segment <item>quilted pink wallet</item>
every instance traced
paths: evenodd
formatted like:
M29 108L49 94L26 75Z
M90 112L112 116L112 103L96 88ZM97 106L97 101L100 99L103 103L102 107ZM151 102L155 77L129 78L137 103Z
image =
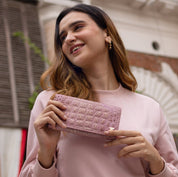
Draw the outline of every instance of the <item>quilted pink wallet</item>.
M65 115L67 116L67 120L65 122L67 128L60 128L62 127L58 126L55 128L63 131L67 131L73 133L80 134L88 136L96 136L100 135L101 136L106 136L103 132L112 129L116 129L116 131L119 127L120 118L121 114L121 108L93 101L78 98L59 94L55 94L54 100L60 101L62 103L66 106Z

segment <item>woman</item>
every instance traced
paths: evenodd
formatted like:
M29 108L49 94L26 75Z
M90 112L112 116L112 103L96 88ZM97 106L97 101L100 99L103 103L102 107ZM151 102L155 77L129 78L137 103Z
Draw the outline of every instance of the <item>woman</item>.
M32 110L29 127L27 147L27 158L21 171L20 177L32 176L37 177L41 176L46 177L52 176L69 177L141 177L146 176L165 177L178 176L178 156L173 138L167 123L159 105L152 99L134 92L136 88L136 81L129 68L124 46L111 20L103 11L96 7L87 5L78 5L71 8L66 9L61 12L56 21L55 38L55 49L56 59L49 69L42 75L41 80L42 85L46 90L40 93ZM104 142L97 138L93 138L67 133L60 132L55 130L56 125L66 128L65 121L67 118L63 112L67 108L60 102L49 99L56 93L92 100L120 107L122 111L119 130L111 130L104 133L107 135L113 135L117 137L114 141ZM47 127L49 123L52 128Z

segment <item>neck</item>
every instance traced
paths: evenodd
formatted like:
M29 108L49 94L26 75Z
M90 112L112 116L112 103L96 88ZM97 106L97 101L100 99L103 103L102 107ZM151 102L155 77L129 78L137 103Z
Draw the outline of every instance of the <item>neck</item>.
M103 63L101 68L101 63L99 68L95 65L97 67L92 68L92 70L88 71L85 70L84 72L86 75L94 90L113 90L118 88L119 86L118 80L117 82L111 63L112 62L109 62L105 64Z

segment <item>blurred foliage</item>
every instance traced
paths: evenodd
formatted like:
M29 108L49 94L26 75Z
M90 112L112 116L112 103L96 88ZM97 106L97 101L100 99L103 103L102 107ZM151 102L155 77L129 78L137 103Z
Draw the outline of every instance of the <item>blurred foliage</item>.
M24 35L21 31L18 31L13 33L13 37L19 37L23 42L28 44L30 48L31 49L35 52L34 53L38 55L41 59L43 61L47 64L50 65L50 63L48 59L48 58L45 57L41 49L38 47L32 42L31 41L29 38ZM29 98L28 100L29 102L29 108L32 109L36 99L39 93L40 88L40 84L38 84L35 88L35 89L32 94Z
M34 104L37 97L39 93L40 87L40 85L37 85L35 88L35 89L32 94L29 98L28 100L29 102L29 108L32 110Z
M24 35L21 31L16 31L18 32L14 32L13 35L15 37L19 37L24 43L27 42L27 43L32 50L33 50L35 54L39 55L42 60L43 61L49 65L50 64L48 58L45 57L41 49L38 47L32 42L31 41L29 38Z

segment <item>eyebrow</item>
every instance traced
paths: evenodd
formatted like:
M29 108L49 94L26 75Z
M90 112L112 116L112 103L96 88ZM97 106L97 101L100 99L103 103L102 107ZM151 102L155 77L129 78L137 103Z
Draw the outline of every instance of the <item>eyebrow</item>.
M69 27L70 28L71 28L77 24L80 23L84 23L86 21L79 20L77 21L76 21L70 24ZM59 35L59 38L65 31L64 29Z

